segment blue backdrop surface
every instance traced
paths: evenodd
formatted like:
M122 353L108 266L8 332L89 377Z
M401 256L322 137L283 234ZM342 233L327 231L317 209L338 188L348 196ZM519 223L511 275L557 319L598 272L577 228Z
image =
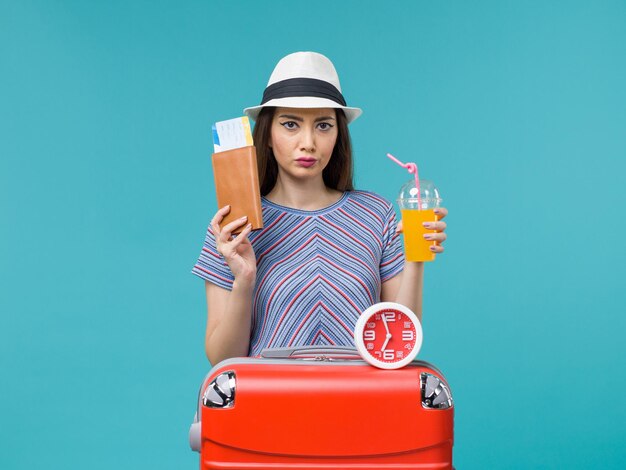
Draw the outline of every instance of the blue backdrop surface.
M626 5L623 1L341 2L104 2L5 0L0 3L0 385L0 468L153 469L196 468L197 457L186 444L198 387L209 367L202 350L206 311L202 282L190 274L210 218L216 209L209 158L211 123L240 115L243 107L257 104L276 60L296 50L313 50L326 54L337 65L347 103L364 108L364 115L351 126L355 151L357 188L373 190L392 200L407 176L384 157L387 152L418 163L421 175L438 183L450 213L446 253L427 268L424 313L425 342L420 356L437 364L450 380L456 402L455 463L458 469L621 468L626 460L625 289L624 219L626 154Z

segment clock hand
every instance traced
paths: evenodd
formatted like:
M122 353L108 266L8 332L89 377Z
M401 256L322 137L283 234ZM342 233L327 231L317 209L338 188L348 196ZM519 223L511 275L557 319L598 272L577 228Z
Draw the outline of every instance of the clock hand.
M382 348L381 346L381 351L383 351L385 350L388 343L392 336L391 334L387 334L386 336L385 343L384 341Z
M387 322L385 314L383 314L382 317L383 322L386 332L389 337L390 333Z

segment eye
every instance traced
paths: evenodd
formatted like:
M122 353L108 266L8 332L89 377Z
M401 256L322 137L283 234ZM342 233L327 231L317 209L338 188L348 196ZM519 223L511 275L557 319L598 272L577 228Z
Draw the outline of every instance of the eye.
M321 131L326 131L330 130L334 126L329 123L325 122L322 122L318 125Z
M282 126L289 130L297 129L298 125L295 121L287 121L279 124L283 125Z

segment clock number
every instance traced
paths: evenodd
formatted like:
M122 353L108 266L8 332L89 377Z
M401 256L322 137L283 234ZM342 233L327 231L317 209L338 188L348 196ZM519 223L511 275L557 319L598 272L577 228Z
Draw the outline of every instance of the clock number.
M375 341L376 336L375 334L375 330L365 330L363 334L364 340L367 341Z
M385 320L389 322L394 321L396 320L395 316L395 312L385 312L384 314Z
M412 341L414 338L414 334L412 330L403 330L402 335L402 340L405 341Z
M384 350L383 353L383 359L386 360L394 360L395 356L395 351L393 350Z

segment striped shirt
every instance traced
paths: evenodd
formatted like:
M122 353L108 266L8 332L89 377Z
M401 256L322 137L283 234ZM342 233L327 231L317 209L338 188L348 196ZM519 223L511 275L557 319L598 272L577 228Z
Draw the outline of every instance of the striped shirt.
M257 259L257 274L253 302L251 341L249 355L256 356L265 348L310 345L333 345L354 346L353 330L360 313L373 304L380 301L381 284L401 272L404 265L404 257L399 236L396 232L396 219L393 207L387 200L372 192L355 190L346 192L332 205L316 211L306 211L285 207L262 198L264 228L248 235ZM200 256L191 273L231 291L234 278L224 259L217 251L213 232L209 226Z

